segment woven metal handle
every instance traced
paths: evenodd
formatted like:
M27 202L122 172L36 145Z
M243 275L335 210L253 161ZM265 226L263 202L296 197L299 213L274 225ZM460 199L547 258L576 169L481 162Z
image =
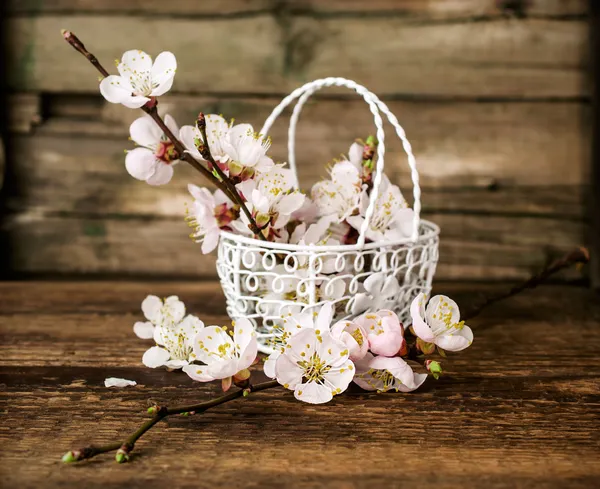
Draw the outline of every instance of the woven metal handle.
M419 230L421 203L420 199L421 191L419 184L419 176L416 166L416 160L413 154L411 145L407 138L404 130L387 106L374 94L352 80L341 78L332 77L313 81L302 86L283 99L266 120L260 133L266 135L277 118L289 104L298 98L300 98L293 111L288 132L288 163L294 175L296 189L298 186L295 156L295 134L298 117L307 99L315 92L325 87L336 86L343 86L353 90L363 97L373 115L378 143L377 152L377 165L370 198L370 202L365 215L365 220L361 227L357 244L362 247L365 243L367 230L373 215L381 184L384 168L385 144L385 136L380 111L386 115L402 142L403 148L407 155L413 184L414 209L413 225L411 240L416 241L419 234Z

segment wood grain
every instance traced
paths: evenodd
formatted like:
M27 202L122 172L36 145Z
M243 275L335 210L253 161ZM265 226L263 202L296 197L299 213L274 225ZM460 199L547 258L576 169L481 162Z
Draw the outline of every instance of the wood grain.
M318 0L204 0L200 2L193 0L173 0L166 2L159 0L129 0L125 2L117 0L105 0L101 2L89 0L7 0L8 13L14 13L38 15L42 13L58 13L63 14L84 12L111 13L128 13L138 15L211 15L252 14L265 11L282 11L286 12L320 14L376 13L402 15L410 18L444 20L459 18L473 18L511 13L510 3L504 7L496 0L370 0L367 5L363 0L329 0L325 2ZM528 0L521 8L524 15L555 16L567 16L586 15L589 9L586 0Z
M590 106L576 103L517 103L421 102L391 101L388 106L403 124L417 157L422 184L427 187L580 185L589 181ZM133 146L127 140L129 125L140 113L111 104L104 106L102 119L98 120L96 98L90 98L86 105L73 103L60 109L60 101L50 107L56 114L41 125L33 138L14 138L14 153L18 159L17 170L26 178L25 172L39 172L47 178L50 168L60 168L61 175L68 171L85 188L85 171L122 173L123 149ZM347 100L316 100L308 103L299 121L296 142L298 166L302 183L308 187L324 174L324 166L346 151L354 139L375 133L372 116L363 102L354 98ZM226 117L250 123L258 130L280 99L273 97L266 99L167 96L161 103L163 112L172 114L181 125L192 124L199 111L221 113ZM400 142L386 125L386 172L395 180L408 186L408 166ZM280 161L287 161L287 132L289 117L284 116L275 123L270 135L273 139L272 156ZM77 111L88 116L76 117L69 114Z
M7 117L10 131L20 133L30 133L33 127L41 123L42 119L41 110L41 98L39 94L17 93L19 94L11 94L8 98Z
M222 324L223 298L214 283L25 282L0 284L0 378L5 415L0 431L4 482L10 487L46 487L83 486L93 488L192 487L334 488L411 487L430 484L442 488L594 488L600 474L600 467L593 455L600 447L600 390L598 361L600 308L591 291L573 287L543 287L499 304L471 322L476 338L472 348L445 361L448 375L409 395L368 395L355 388L326 406L313 407L296 402L290 394L279 390L269 391L221 407L201 417L173 418L155 428L140 441L131 465L118 466L106 455L77 466L61 466L58 460L63 451L95 441L101 443L125 434L144 419L144 409L150 401L172 404L207 399L217 393L215 386L195 384L184 375L142 368L138 360L148 344L132 336L131 323L140 317L139 302L150 291L160 295L178 294L200 317ZM471 286L446 284L442 289L465 307L479 293L495 293L500 286ZM138 380L136 388L104 389L104 377L117 376Z
M140 19L126 16L78 15L68 16L68 26L61 16L15 17L8 23L8 85L19 90L93 92L97 91L97 76L75 51L69 52L58 32L64 27L82 35L84 43L107 66L133 45L154 55L163 50L175 52L179 68L173 91L187 93L209 92L286 93L301 82L332 75L351 77L379 94L408 94L414 96L511 97L517 98L582 97L590 92L586 84L587 24L582 20L565 21L542 19L507 20L503 19L425 25L408 23L401 17L328 17L294 16L281 18L266 14L258 16L210 19L197 19L152 17L144 20L144 28L140 28ZM123 44L123 35L106 36L107 25L114 33L127 33L127 45ZM380 75L381 61L385 59L386 76Z

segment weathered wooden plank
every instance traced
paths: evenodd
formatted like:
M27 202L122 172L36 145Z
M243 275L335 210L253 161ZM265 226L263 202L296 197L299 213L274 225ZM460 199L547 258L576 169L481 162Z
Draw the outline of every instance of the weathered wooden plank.
M449 94L467 97L569 97L585 95L588 91L584 69L587 41L587 31L585 22L560 22L544 20L525 20L511 23L504 20L477 23L459 23L447 25L407 25L400 20L392 18L371 18L367 19L299 19L294 22L288 68L291 77L299 81L308 81L333 74L357 80L377 93L396 93L427 95Z
M530 16L572 16L587 15L589 6L585 0L529 0L522 2L491 0L371 0L367 3L360 0L329 0L325 2L318 0L306 0L298 1L290 0L289 8L296 11L307 11L313 13L337 14L342 13L381 13L387 15L404 15L421 20L426 19L443 20L461 18L473 18L503 15L514 13Z
M214 257L201 254L199 246L190 241L183 219L163 219L104 217L93 218L48 216L32 213L24 213L6 217L2 230L13 273L56 273L133 274L149 276L215 277ZM526 277L560 252L582 244L584 239L585 226L582 222L544 218L529 218L441 214L431 216L427 215L443 229L438 278L455 279L510 279Z
M147 14L164 15L202 16L207 15L252 14L275 9L281 2L276 0L173 0L166 2L159 0L129 0L125 2L117 0L104 0L100 2L92 0L45 0L41 2L37 0L7 0L7 9L9 13L37 15L44 14L79 14L83 12L93 13L147 15Z
M175 176L169 185L157 188L132 179L124 169L122 144L116 141L81 138L74 140L44 136L14 140L18 162L13 169L14 180L6 200L7 206L14 212L28 211L77 213L91 216L118 215L161 216L182 216L186 203L192 202L187 190L187 182L194 182L202 186L207 186L198 174L184 163L177 164ZM448 187L426 186L432 180L423 178L422 208L427 212L484 213L508 215L529 215L563 217L581 220L585 214L583 202L584 189L581 185L462 187ZM324 168L316 158L311 165L302 166L303 183L313 182L323 177ZM402 182L402 189L407 199L412 202L412 188L407 186L406 177L398 175L393 169L388 173L394 181ZM466 183L472 183L466 174Z
M580 185L587 182L589 146L589 106L576 103L446 103L393 101L388 104L404 126L415 151L423 185L429 187L568 185ZM102 119L107 122L52 118L37 130L54 138L16 139L15 155L28 155L17 166L40 168L48 168L48 158L59 165L58 160L64 161L63 168L76 172L83 168L106 172L111 165L120 172L123 159L122 150L131 146L127 141L128 125L140 114L111 104L105 108ZM372 117L366 106L358 100L319 100L307 104L298 125L296 152L301 182L308 186L324 174L323 167L335 157L346 152L353 139L375 133ZM238 121L249 121L258 130L279 100L239 99L229 98L218 101L214 98L167 97L163 105L166 112L171 113L180 124L193 123L198 111L221 113ZM399 141L386 125L386 172L406 187L409 181L406 159ZM280 161L287 161L287 116L276 122L271 133L273 140L272 155ZM95 141L83 135L118 139ZM79 161L82 154L87 154L88 161ZM71 138L66 145L65 135ZM352 124L347 124L351 113Z
M147 403L172 404L197 401L217 395L216 385L197 385L183 374L140 368L139 357L148 343L135 338L130 330L142 297L151 290L160 295L176 294L198 306L191 310L203 317L204 306L223 302L211 284L157 283L40 283L0 283L0 305L9 295L17 307L0 317L1 380L6 409L0 435L5 483L12 487L63 487L68 484L93 488L166 486L185 487L191 479L196 487L318 488L322 486L359 488L396 487L400 481L414 487L424 483L444 489L470 487L475 488L536 487L554 489L565 487L593 488L600 476L600 467L589 454L598 450L600 384L598 358L600 309L591 291L573 287L541 287L498 305L472 321L476 340L471 348L445 362L448 375L409 395L368 395L353 389L324 406L314 407L299 403L282 390L266 391L215 409L202 416L169 419L145 435L137 445L133 466L117 466L108 455L78 466L57 466L59 456L69 448L114 440L142 422ZM136 388L113 390L102 387L103 378L113 375L138 380ZM442 289L464 306L475 297L466 285ZM83 313L75 307L93 304L106 314ZM206 466L199 486L196 473L189 467ZM380 465L390 458L404 462ZM201 451L181 449L190 446L202 447Z
M138 0L123 2L116 0L105 0L101 2L90 0L46 0L42 3L37 0L7 0L8 13L31 14L54 13L69 14L85 12L104 13L129 13L137 15L149 14L162 15L215 15L248 14L277 10L286 12L320 14L337 14L360 13L410 16L417 19L449 19L488 16L510 13L516 7L510 7L511 3L494 0L370 0L367 5L363 0L329 0L325 2L318 0L204 0L200 2L193 0L173 0L169 2L158 0ZM587 2L583 0L529 0L518 7L520 12L526 15L561 16L587 14Z
M19 93L7 97L8 101L7 115L9 123L9 130L13 132L22 133L27 133L31 132L32 128L42 122L41 111L41 99L39 94L35 94Z
M282 75L283 55L280 39L281 33L274 18L270 16L262 16L249 19L203 20L170 19L152 18L145 21L142 28L138 19L129 17L75 16L66 19L60 15L28 18L14 18L7 26L9 33L8 64L9 86L21 90L97 92L99 74L76 52L66 45L60 34L62 28L68 28L80 34L87 47L110 69L114 59L119 59L124 51L136 47L156 56L160 51L172 51L177 55L179 67L175 90L195 92L201 90L267 92L279 89L284 83ZM122 36L106 35L107 29Z
M14 315L65 315L78 314L131 316L140 314L140 302L150 293L162 297L177 295L183 300L190 312L199 311L217 321L216 317L224 315L224 297L218 283L212 280L200 281L158 279L145 281L121 279L83 280L48 280L0 282L0 316L10 318ZM600 321L600 315L594 311L597 304L592 293L580 289L575 293L571 293L577 289L570 286L553 284L544 287L544 294L529 290L522 293L517 297L498 305L493 305L482 317L492 318L496 315L521 317L524 309L531 309L527 315L541 320L546 310L554 319L562 321L568 317L585 321ZM455 281L434 281L434 293L446 294L456 299L463 310L468 310L467 304L480 302L482 298L505 289L511 285L481 282L475 284ZM531 296L543 307L529 307L528 300ZM489 321L482 319L481 327L485 327ZM562 334L557 341L568 337Z
M154 55L163 50L173 51L179 58L179 68L174 87L177 92L206 92L281 93L289 91L300 82L332 74L356 79L380 94L438 95L472 97L581 97L588 93L585 74L587 37L587 24L582 21L561 21L528 19L511 22L504 20L424 25L406 23L403 19L394 17L334 18L294 17L283 23L270 15L242 18L202 19L164 19L159 17L146 19L143 30L135 17L71 16L67 27L63 17L48 16L12 19L8 25L10 41L8 63L9 85L16 89L52 91L94 92L97 88L97 76L75 52L69 52L57 32L64 27L85 34L83 41L106 64L132 47L141 48ZM106 36L106 25L111 25L111 32L128 33L126 46L122 36Z

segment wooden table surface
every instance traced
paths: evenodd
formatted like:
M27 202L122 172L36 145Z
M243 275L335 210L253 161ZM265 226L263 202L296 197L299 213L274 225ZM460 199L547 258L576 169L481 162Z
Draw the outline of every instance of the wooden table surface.
M470 322L476 334L472 348L445 361L446 376L438 381L431 379L413 394L368 395L356 389L321 407L301 404L287 391L273 389L220 406L202 416L174 417L156 426L138 442L130 464L117 465L110 453L79 464L63 465L59 459L65 451L92 443L110 442L132 431L147 417L145 410L150 400L169 405L206 399L218 393L217 386L195 383L184 374L147 369L140 362L148 343L133 336L131 325L142 317L138 306L148 292L162 296L176 294L207 323L225 324L224 301L217 283L145 282L8 282L0 284L0 349L2 412L0 427L1 487L164 488L314 488L318 487L359 488L429 487L442 488L533 488L600 487L600 299L587 289L567 286L545 286L498 304ZM463 309L477 298L470 292L495 291L499 286L441 284L436 289L455 297ZM137 387L107 389L102 381L111 376L137 380Z

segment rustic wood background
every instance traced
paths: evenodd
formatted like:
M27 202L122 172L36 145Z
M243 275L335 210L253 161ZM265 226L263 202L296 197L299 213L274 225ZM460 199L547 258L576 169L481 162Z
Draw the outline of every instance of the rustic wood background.
M192 170L181 165L171 186L155 189L131 178L125 173L123 149L131 147L126 129L138 112L105 103L97 91L97 73L60 38L60 28L72 29L108 67L127 49L140 48L154 55L163 50L174 51L180 63L173 90L160 103L181 125L191 123L198 111L217 112L259 126L282 96L307 80L330 75L350 77L367 86L388 103L406 129L416 152L424 187L424 215L442 226L440 279L516 279L527 275L563 250L587 242L585 193L590 171L590 84L588 80L588 30L587 0L355 0L200 0L5 0L4 29L7 41L6 82L10 90L7 171L3 189L5 213L1 228L3 260L13 274L80 274L197 277L214 277L214 256L202 256L182 220L188 181L199 181ZM299 166L307 187L324 174L324 164L347 149L353 139L374 132L367 106L350 93L332 90L321 94L306 109L298 128ZM388 174L408 191L409 177L401 146L389 134ZM274 129L274 155L284 161L288 121L281 120Z

